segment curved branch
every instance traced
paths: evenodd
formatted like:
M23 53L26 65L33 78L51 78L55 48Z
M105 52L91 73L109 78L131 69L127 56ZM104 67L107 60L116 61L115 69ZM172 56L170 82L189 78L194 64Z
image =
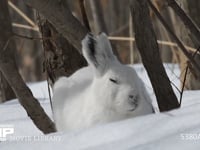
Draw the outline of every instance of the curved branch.
M26 0L25 3L34 8L39 12L45 16L57 30L60 33L80 52L81 54L81 42L84 37L87 33L88 32L87 28L82 25L72 14L70 10L65 8L68 8L66 2L63 0ZM65 5L64 7L62 6Z

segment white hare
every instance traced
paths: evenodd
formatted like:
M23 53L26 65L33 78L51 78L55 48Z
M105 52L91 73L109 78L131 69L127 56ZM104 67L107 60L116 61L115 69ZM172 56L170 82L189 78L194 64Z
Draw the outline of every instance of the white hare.
M54 116L56 127L58 131L63 130L70 130L90 127L92 125L115 121L137 116L153 113L152 105L151 104L151 100L147 93L142 81L138 76L136 72L132 68L127 66L120 63L115 56L112 51L111 45L105 34L102 32L99 36L94 36L91 34L86 35L82 42L83 54L89 64L90 67L93 72L90 71L91 76L86 76L86 79L82 79L76 78L76 74L81 74L86 68L80 70L70 77L68 78L62 77L55 83L54 87L53 106L54 112Z

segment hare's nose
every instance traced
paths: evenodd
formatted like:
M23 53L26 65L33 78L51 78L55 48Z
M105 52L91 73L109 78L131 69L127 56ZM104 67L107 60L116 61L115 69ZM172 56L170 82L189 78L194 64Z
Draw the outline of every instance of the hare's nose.
M133 101L134 101L138 99L138 96L136 95L129 95L129 99Z

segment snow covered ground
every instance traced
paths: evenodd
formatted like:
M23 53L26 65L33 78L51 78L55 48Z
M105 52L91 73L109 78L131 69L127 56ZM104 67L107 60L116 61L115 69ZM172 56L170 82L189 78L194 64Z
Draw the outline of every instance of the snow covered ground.
M0 126L10 125L14 127L14 134L7 137L7 141L0 142L0 150L43 150L47 149L48 150L77 150L81 149L100 150L154 150L185 150L183 149L199 150L200 148L200 91L185 91L183 96L182 107L183 108L164 113L158 113L111 123L93 127L88 129L65 133L65 132L54 133L44 136L33 124L31 120L27 117L26 113L17 100L14 100L0 105ZM52 113L50 108L47 87L47 82L41 82L39 83L29 84L29 86L33 92L34 96L39 99L41 104L50 117L52 117ZM143 80L152 98L155 109L158 110L152 89L144 68L140 65L135 65L134 67L139 75ZM178 87L179 87L180 82L178 78L179 74L178 66L166 64L165 67L169 76L171 81ZM178 91L174 89L178 98L179 96ZM88 72L82 73L87 77ZM2 133L0 129L0 138Z

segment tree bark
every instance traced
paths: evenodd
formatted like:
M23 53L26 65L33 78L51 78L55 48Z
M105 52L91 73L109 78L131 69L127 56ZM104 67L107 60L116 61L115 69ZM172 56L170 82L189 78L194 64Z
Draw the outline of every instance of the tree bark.
M88 31L72 14L69 8L63 7L63 3L66 3L66 0L26 0L25 3L34 8L39 12L46 18L47 18L50 23L56 28L58 32L62 34L80 53L82 53L81 48L81 42L83 38L84 38Z
M1 72L0 73L0 103L9 100L16 98L16 97L12 89L5 78ZM4 18L5 16L6 11L8 11L3 7L6 7L6 3L5 2L1 2L3 3L0 3L0 8L4 8L4 9L0 9L1 10L0 17L0 18ZM0 22L0 31L4 31L5 30L4 25L5 23L3 22L6 22L11 24L10 20L6 19ZM0 45L4 45L2 44L7 40L7 36L4 34L0 34ZM12 44L14 45L10 45L10 48L16 49L15 43Z
M192 18L199 28L200 28L200 18L199 13L200 5L200 1L198 0L194 0L190 1L192 0L187 0L188 8L189 16Z
M57 30L42 16L40 15L38 19L39 23L38 24L43 38L43 45L45 56L45 62L44 62L47 73L52 84L53 83L60 77L63 76L69 76L75 72L77 70L87 65L87 63L83 56L65 39L62 35L58 34ZM45 37L49 37L53 39L45 39Z
M3 102L7 102L5 101L11 100L15 98L16 98L16 97L12 89L5 78L1 72L0 73L0 103ZM0 39L1 41L1 37L0 35Z
M136 44L138 48L141 55L143 64L146 69L154 90L157 100L159 108L161 112L170 110L179 107L179 104L177 99L170 84L170 81L162 64L156 37L153 28L150 18L147 0L130 0L131 8L131 12L133 19L133 23L135 34Z
M173 31L169 26L165 20L163 18L155 7L151 2L152 1L148 0L148 2L151 8L154 12L158 18L164 26L166 29L174 39L177 44L182 51L185 55L197 69L200 73L200 66L193 58L192 53L191 55L188 51L176 35Z
M192 0L187 0L188 8L187 6L189 15L198 27L199 29L200 27L200 18L199 14L200 6L200 1L198 0L194 0L190 1ZM192 36L192 40L196 42L194 42L194 43L196 47L199 47L200 43L199 45L197 41L195 41L194 36L193 38ZM199 39L198 40L199 42Z
M200 36L200 31L198 27L184 11L180 7L176 2L175 0L167 0L168 4L180 18L183 22L184 24L192 34L193 35L195 36L196 40L198 43L199 44L200 44L200 40L199 42Z
M17 43L16 48L17 49L16 60L17 65L19 68L21 75L26 82L32 82L44 80L44 75L42 71L42 64L43 60L42 49L41 45L40 40L33 40L22 38L15 38L15 42ZM28 16L31 20L35 22L35 11L26 5L24 3L22 0L14 0L16 1L12 1L12 3ZM13 32L14 32L21 35L25 35L31 37L37 37L39 34L35 31L22 28L15 27L14 29L13 27ZM10 9L10 14L12 21L16 23L27 24L27 23L14 9ZM32 25L36 23L31 23Z
M6 78L16 95L19 100L20 104L24 107L28 115L39 129L44 133L48 133L53 132L55 131L55 127L54 124L46 114L38 101L33 96L30 90L26 85L23 80L18 71L15 60L15 52L11 47L13 44L13 35L10 17L8 9L8 5L7 0L1 0L0 10L4 10L1 12L4 13L0 18L0 22L2 27L0 31L0 36L6 37L5 38L5 39L0 41L0 70Z

